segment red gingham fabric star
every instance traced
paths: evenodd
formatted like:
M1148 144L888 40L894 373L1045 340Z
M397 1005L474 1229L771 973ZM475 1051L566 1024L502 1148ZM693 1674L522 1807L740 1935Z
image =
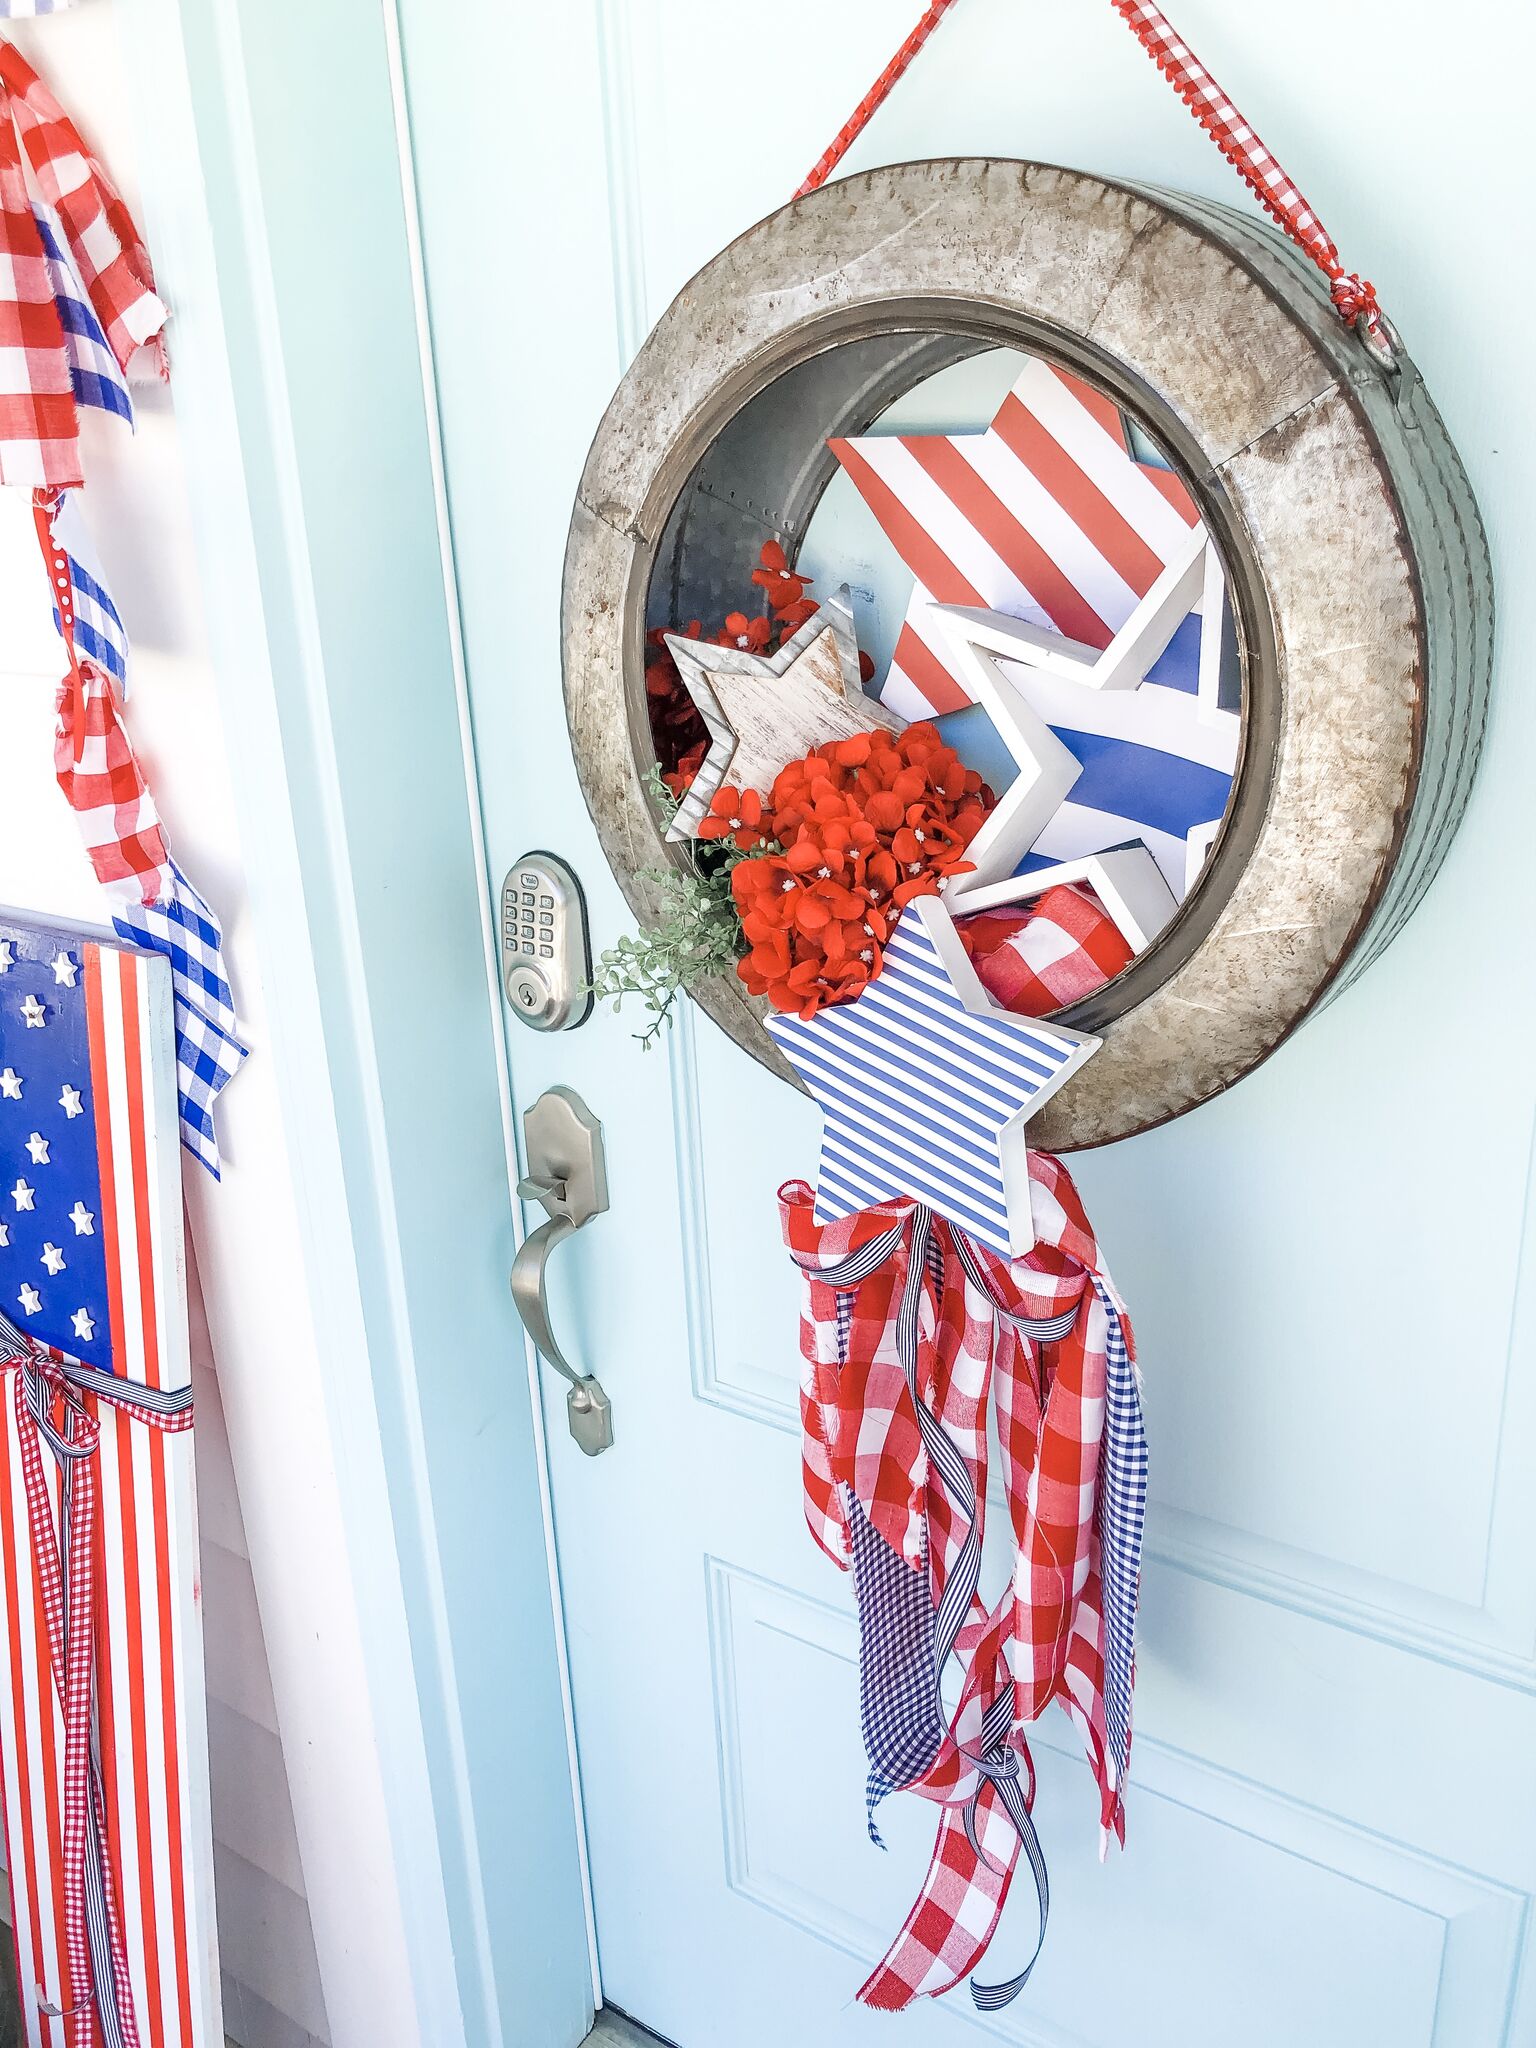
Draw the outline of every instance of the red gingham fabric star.
M806 1277L801 1327L804 1506L814 1539L842 1569L851 1563L847 1500L851 1493L879 1535L913 1570L927 1566L935 1609L983 1533L987 1474L987 1402L994 1399L1016 1559L1009 1588L990 1613L974 1590L953 1650L963 1674L958 1704L933 1764L909 1787L942 1806L933 1857L921 1893L892 1946L858 1994L864 2003L889 2011L950 1989L976 1967L991 1940L1020 1852L1021 1838L992 1777L980 1769L984 1725L1002 1693L1010 1699L1008 1746L1034 1795L1023 1729L1056 1698L1079 1729L1100 1789L1101 1823L1123 1838L1123 1792L1105 1742L1104 1637L1095 1506L1104 1425L1108 1316L1099 1288L1108 1286L1091 1229L1067 1170L1047 1154L1029 1155L1038 1243L1028 1256L1008 1262L932 1218L930 1263L916 1317L922 1405L964 1462L975 1509L967 1514L929 1457L898 1348L898 1319L912 1255L916 1204L889 1202L821 1227L814 1222L814 1190L798 1181L779 1193L786 1244ZM855 1281L837 1287L822 1276L875 1253L890 1233L891 1252ZM1039 1343L1019 1323L1055 1323L1063 1334Z
M1090 891L1058 884L1027 906L999 908L956 919L956 929L986 990L1004 1007L1018 1014L1044 1017L1085 998L1126 968L1134 956L1133 947Z

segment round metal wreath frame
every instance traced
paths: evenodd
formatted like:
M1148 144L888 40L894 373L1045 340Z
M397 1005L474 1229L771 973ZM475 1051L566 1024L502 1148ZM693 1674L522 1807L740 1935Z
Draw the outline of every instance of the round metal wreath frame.
M1031 1123L1032 1140L1057 1151L1104 1143L1174 1118L1240 1079L1395 937L1432 879L1463 811L1481 740L1491 654L1493 583L1486 544L1467 476L1410 360L1388 371L1337 317L1312 268L1279 236L1220 205L1031 163L983 159L897 164L831 185L766 218L705 266L660 320L614 397L590 451L572 520L563 593L565 690L577 766L605 854L642 922L659 910L651 872L675 859L642 778L653 757L643 688L646 625L718 613L739 603L764 538L780 536L792 558L835 467L825 439L864 432L894 399L939 368L986 348L1021 345L1086 374L1146 427L1183 471L1225 556L1244 665L1244 742L1233 804L1201 881L1154 947L1064 1021L1103 1034L1103 1048ZM754 1002L724 977L695 991L704 1008L745 1050L791 1081Z

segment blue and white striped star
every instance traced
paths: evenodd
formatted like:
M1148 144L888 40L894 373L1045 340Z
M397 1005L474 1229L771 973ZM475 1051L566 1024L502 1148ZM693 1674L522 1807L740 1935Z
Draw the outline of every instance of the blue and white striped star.
M907 1198L919 1201L1004 1256L1019 1256L1033 1245L1025 1130L1027 1119L1099 1048L1096 1037L1002 1011L981 987L943 902L921 897L905 909L886 947L882 972L854 1002L826 1007L808 1021L785 1013L769 1016L768 1028L822 1109L824 1121L815 1218L829 1222L884 1200Z

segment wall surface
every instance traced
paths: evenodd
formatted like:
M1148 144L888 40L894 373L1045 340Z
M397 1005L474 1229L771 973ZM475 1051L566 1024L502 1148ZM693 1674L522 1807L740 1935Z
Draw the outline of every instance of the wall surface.
M209 1735L226 2029L241 2048L305 2048L330 2039L264 1640L203 1297L219 1319L245 1316L261 1283L256 1263L234 1271L204 1231L206 1270L190 1275ZM137 433L96 413L88 415L86 516L132 643L130 728L178 858L224 917L247 1034L259 1059L263 1031L244 928L242 867L231 811L227 760L215 703L181 450L171 391L154 383L135 387ZM0 492L0 901L21 910L103 923L107 911L52 770L53 700L61 665L25 492ZM99 3L38 26L14 28L13 37L71 110L134 208L138 207L136 112L127 90L113 7ZM230 1167L241 1161L238 1100L243 1074L220 1115ZM195 1224L220 1198L195 1165L187 1173Z

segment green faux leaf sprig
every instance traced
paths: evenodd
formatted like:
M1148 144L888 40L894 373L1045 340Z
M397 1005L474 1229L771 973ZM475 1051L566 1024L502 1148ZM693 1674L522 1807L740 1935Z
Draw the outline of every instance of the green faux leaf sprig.
M651 1019L644 1031L635 1035L646 1050L656 1043L680 995L699 982L719 974L733 972L746 947L731 890L730 872L743 858L752 858L719 841L706 845L695 844L689 868L647 869L645 877L655 883L662 900L661 915L653 927L619 938L597 960L590 990L598 1001L610 1001L616 1012L631 997L638 999ZM647 776L648 790L669 822L678 804L655 766ZM778 846L765 844L757 852L778 852Z

